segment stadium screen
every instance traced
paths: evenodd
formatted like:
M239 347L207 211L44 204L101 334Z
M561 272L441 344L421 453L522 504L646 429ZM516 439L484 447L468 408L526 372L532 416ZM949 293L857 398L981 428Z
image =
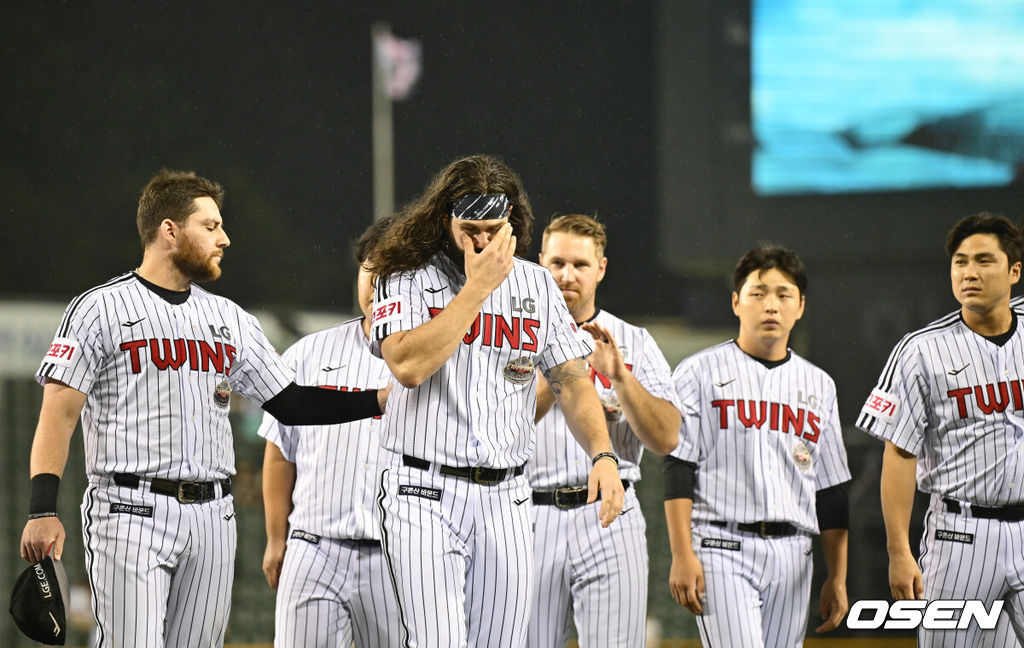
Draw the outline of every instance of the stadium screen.
M755 143L751 168L754 191L761 195L852 192L959 187L1006 186L1019 177L1024 161L1024 1L1014 0L752 0L752 77L751 108Z

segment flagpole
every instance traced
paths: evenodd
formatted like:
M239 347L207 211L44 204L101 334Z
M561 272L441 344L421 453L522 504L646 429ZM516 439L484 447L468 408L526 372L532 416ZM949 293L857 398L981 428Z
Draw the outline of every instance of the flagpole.
M383 22L377 22L371 26L372 68L372 128L373 150L373 205L374 221L384 218L394 213L394 157L392 101L388 88L388 74L379 52L379 45L390 32L390 26Z

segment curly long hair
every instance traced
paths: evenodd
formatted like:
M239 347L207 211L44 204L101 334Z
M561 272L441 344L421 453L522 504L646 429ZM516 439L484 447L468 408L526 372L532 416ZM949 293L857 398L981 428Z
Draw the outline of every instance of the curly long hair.
M518 175L498 158L485 155L473 155L454 160L430 181L422 195L401 208L396 222L384 233L373 252L375 275L384 279L397 273L413 270L426 265L435 254L444 249L451 254L454 244L449 233L450 211L452 203L469 194L505 193L512 205L510 220L516 240L516 255L523 256L529 248L533 216L527 194Z

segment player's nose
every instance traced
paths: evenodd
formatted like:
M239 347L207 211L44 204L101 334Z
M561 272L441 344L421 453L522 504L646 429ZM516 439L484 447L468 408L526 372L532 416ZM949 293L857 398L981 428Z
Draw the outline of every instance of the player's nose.
M220 231L221 235L217 243L218 247L225 248L230 245L230 239L222 228Z

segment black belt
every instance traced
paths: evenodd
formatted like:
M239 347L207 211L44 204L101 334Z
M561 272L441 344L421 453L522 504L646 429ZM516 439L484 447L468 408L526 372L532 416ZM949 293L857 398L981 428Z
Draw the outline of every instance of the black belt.
M972 505L970 507L970 515L975 518L994 519L1000 521L1015 522L1024 520L1024 505L1013 505L1002 507L987 507ZM943 498L947 512L955 513L959 514L963 512L960 502L949 498Z
M176 481L159 478L148 479L150 483L150 491L157 494L173 497L179 502L185 504L206 502L217 498L215 486L217 482ZM124 473L114 473L112 477L115 485L130 488L138 488L142 480L139 475ZM231 479L224 479L219 482L222 488L222 497L231 494Z
M553 505L560 509L567 510L577 508L586 504L588 497L588 487L582 487L574 488L566 487L548 491L533 491L532 496L533 503L539 505ZM622 479L624 489L630 488L631 482ZM601 497L599 491L598 496L599 501Z
M790 523L786 522L762 521L750 523L736 523L735 528L740 531L748 532L757 534L764 538L771 537L783 537L792 536L800 533L799 529ZM711 521L710 524L721 527L728 527L729 523L725 521Z
M437 470L444 475L460 477L479 484L494 485L514 476L522 475L524 471L524 465L506 469L500 469L484 467L456 467L440 465ZM431 466L430 462L408 455L403 454L402 458L404 466L425 470L429 470Z

